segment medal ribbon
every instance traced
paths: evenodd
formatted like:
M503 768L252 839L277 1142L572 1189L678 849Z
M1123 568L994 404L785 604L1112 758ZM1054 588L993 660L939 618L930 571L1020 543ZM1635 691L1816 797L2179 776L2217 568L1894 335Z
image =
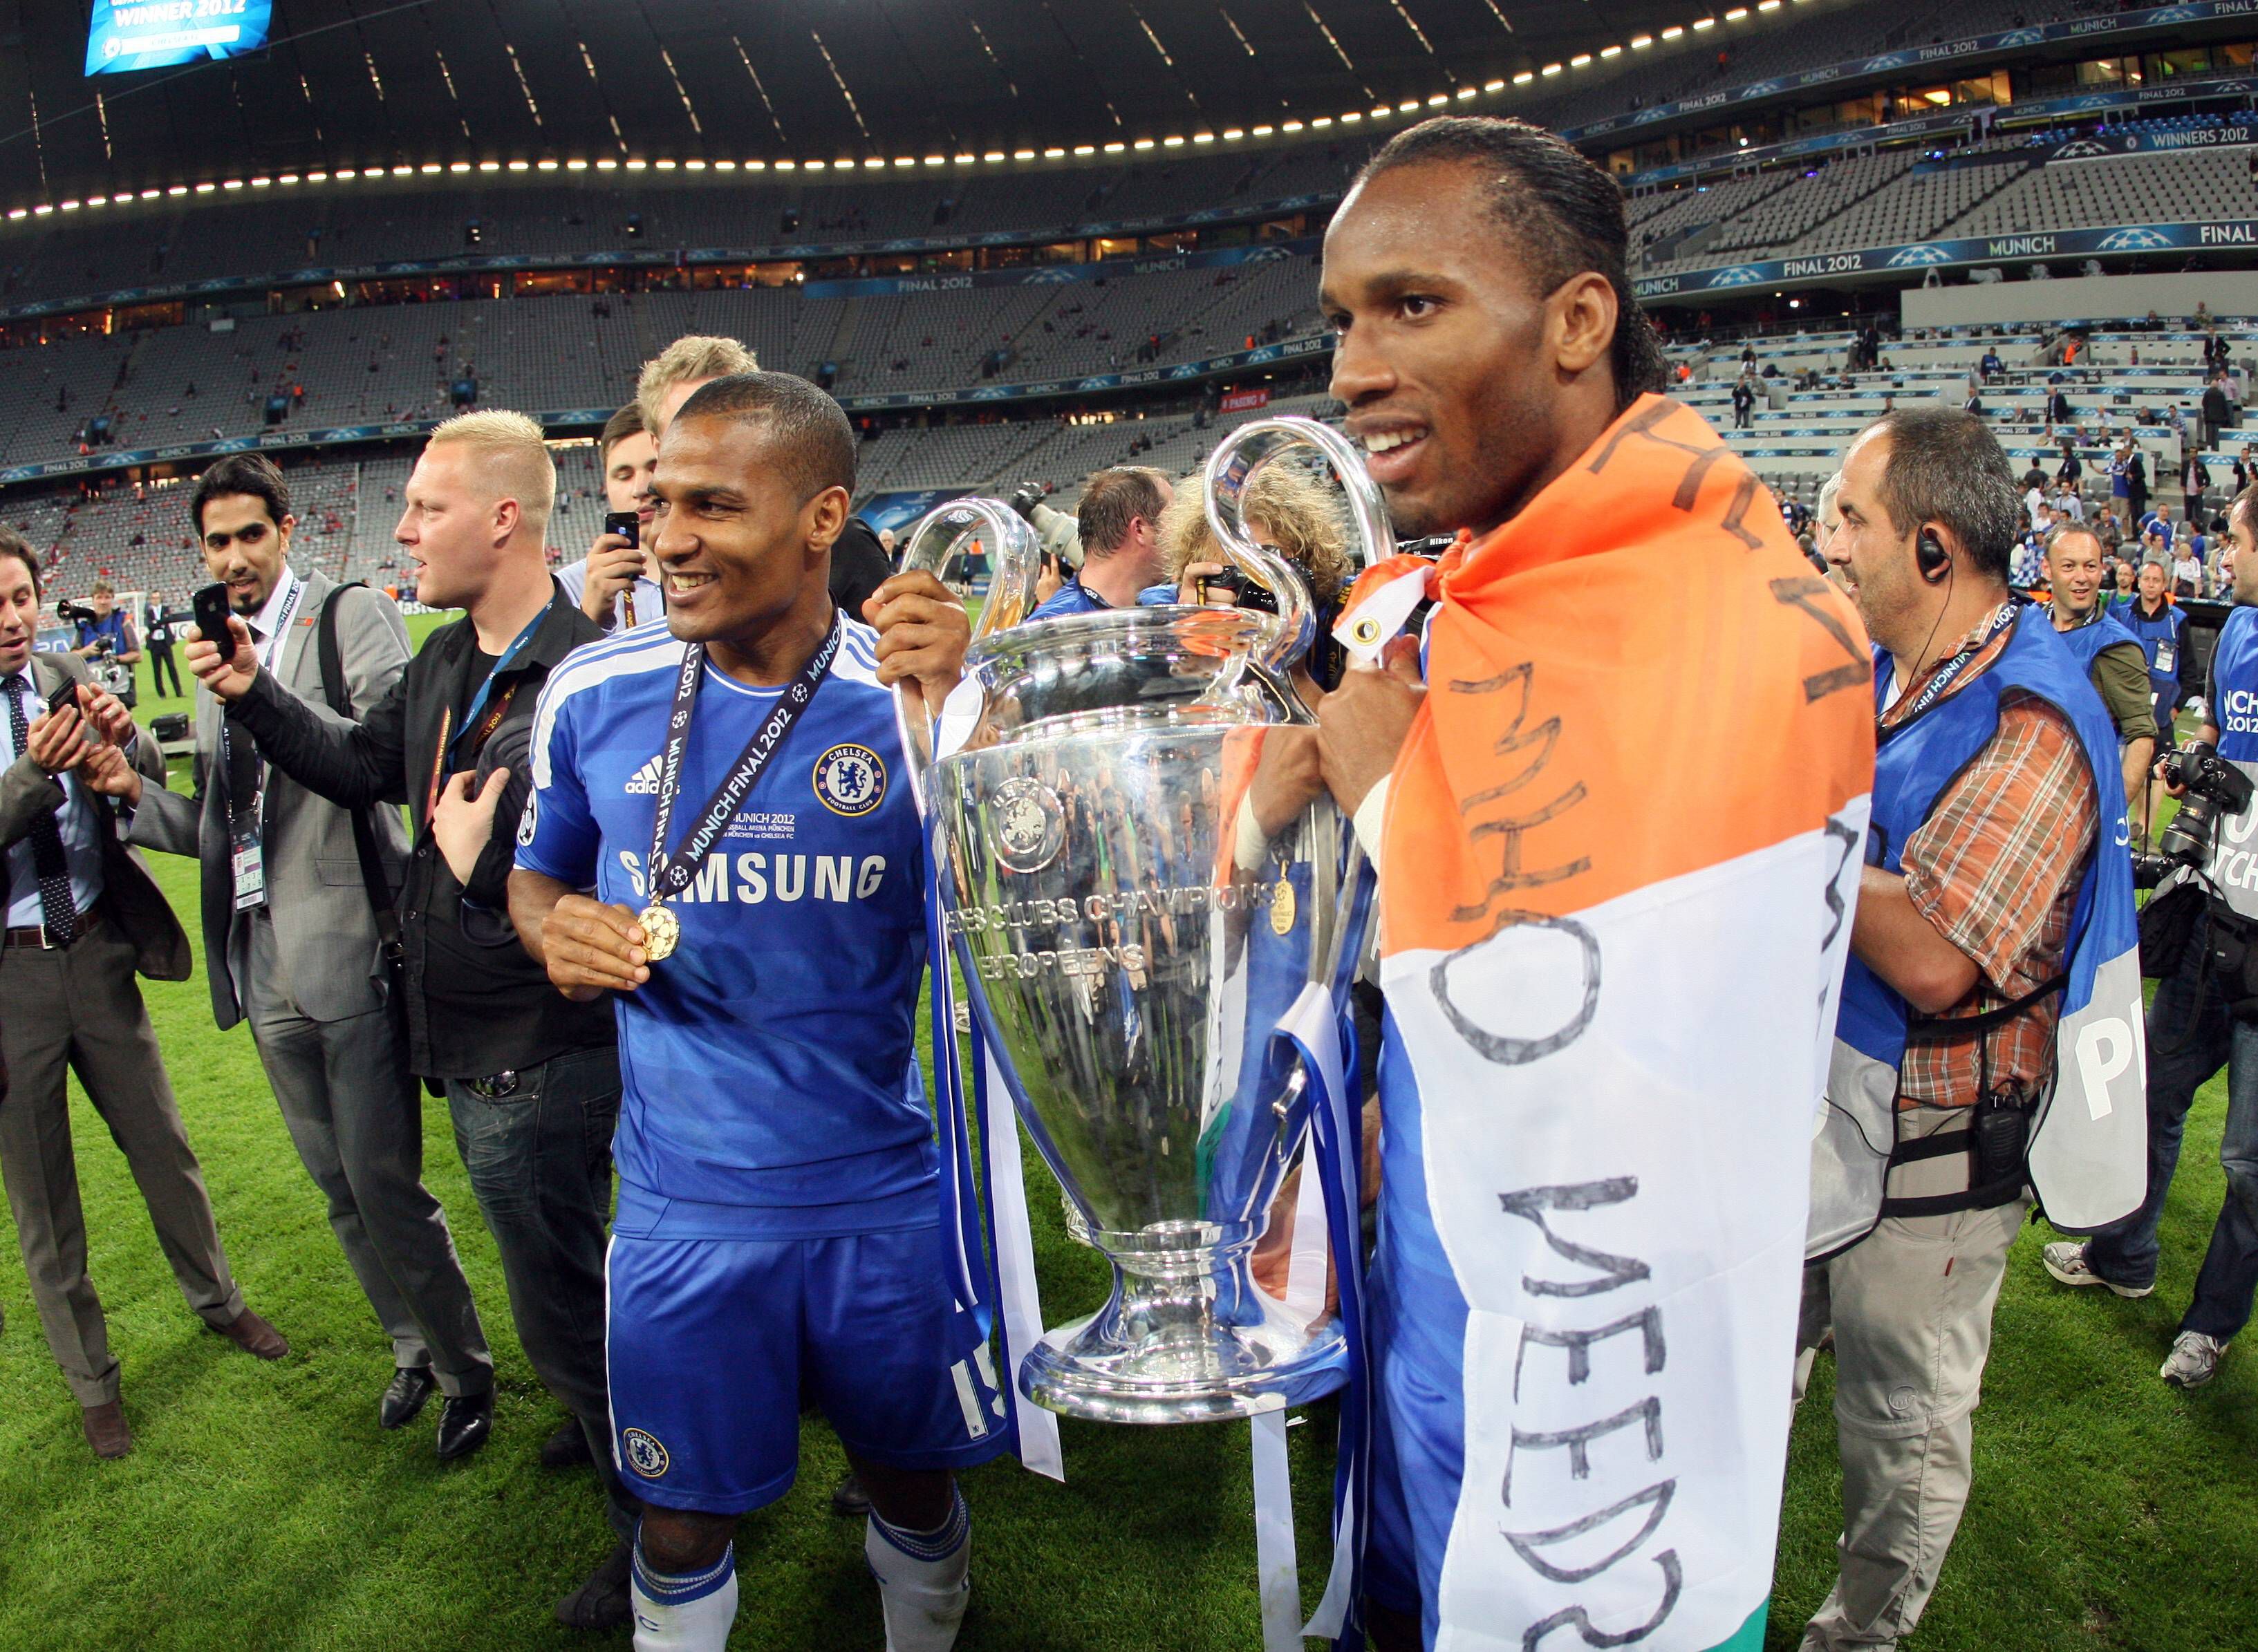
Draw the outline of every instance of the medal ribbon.
M749 740L678 849L670 856L665 850L694 704L705 665L705 651L699 644L686 647L673 698L659 775L650 853L646 866L646 898L655 906L686 889L770 760L802 713L833 663L843 637L843 620L836 613L827 637L784 691L760 729Z

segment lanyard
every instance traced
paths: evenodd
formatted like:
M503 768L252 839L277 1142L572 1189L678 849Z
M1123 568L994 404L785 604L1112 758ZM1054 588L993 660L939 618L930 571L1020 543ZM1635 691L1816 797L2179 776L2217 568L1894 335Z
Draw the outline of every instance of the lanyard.
M450 733L452 727L452 707L444 708L434 752L434 761L429 779L424 819L428 820L436 813L437 800L452 749L460 739L451 741ZM467 762L475 766L482 749L509 711L518 683L512 683L489 709L484 720L472 734L472 741Z
M548 617L547 606L534 616L501 655L480 684L465 713L461 730L454 732L452 707L444 707L435 746L433 764L428 783L424 819L429 821L435 814L442 784L465 734L472 736L467 762L474 765L481 750L509 712L518 684L510 683L480 721L479 715L497 681Z
M1972 660L2015 622L2020 605L2011 599L1995 613L1982 635L1942 666L1930 677L1928 684L1893 726L1899 727L1913 721L1932 706L1964 671Z
M705 650L700 644L687 644L675 692L662 757L646 884L649 900L655 905L686 889L760 775L804 710L831 667L843 636L843 620L836 614L826 639L780 697L763 725L745 746L728 775L710 798L678 850L670 857L665 851L694 703L705 666Z
M271 672L275 669L305 588L304 583L294 574L267 637L257 646L259 670Z
M473 728L497 681L531 640L548 616L549 607L546 604L522 629L494 663L464 713L461 727L465 732ZM446 734L446 720L444 717L439 744L439 762L452 764L453 746L460 743L460 733L451 743ZM497 716L491 718L474 742L473 762L477 745L481 747L501 719ZM505 705L515 691L515 684L504 695Z
M305 588L305 583L293 573L266 637L254 645L259 670L271 675L275 671ZM249 798L229 797L231 821L239 833L255 838L263 805L266 764L255 762L251 774L252 785ZM223 714L218 727L222 774L232 775L231 738L228 719Z

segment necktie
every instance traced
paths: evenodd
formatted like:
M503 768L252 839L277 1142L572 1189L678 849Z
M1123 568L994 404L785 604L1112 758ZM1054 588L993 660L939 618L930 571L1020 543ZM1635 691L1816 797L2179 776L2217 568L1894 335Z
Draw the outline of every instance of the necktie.
M67 859L55 812L43 810L34 817L29 834L44 923L51 941L67 946L74 937L75 914ZM25 677L20 673L11 676L0 688L7 701L11 730L16 751L21 755L28 747L28 725L21 698L30 688Z

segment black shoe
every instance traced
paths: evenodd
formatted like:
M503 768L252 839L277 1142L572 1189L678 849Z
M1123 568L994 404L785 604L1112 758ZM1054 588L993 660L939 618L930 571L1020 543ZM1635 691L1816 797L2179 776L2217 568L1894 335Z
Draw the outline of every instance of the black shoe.
M591 1464L593 1457L586 1430L577 1420L571 1420L559 1428L542 1446L538 1458L544 1469L561 1470Z
M399 1429L415 1418L424 1407L437 1383L428 1368L399 1368L380 1401L380 1424L386 1429Z
M471 1455L486 1443L492 1429L493 1398L491 1390L473 1395L444 1398L441 1412L436 1442L437 1457L444 1463Z
M598 1631L614 1630L627 1627L634 1617L631 1593L632 1546L621 1541L582 1585L559 1601L555 1608L556 1620L565 1628Z
M831 1508L839 1516L857 1518L868 1515L870 1510L870 1503L856 1473L850 1469L841 1478L831 1494Z

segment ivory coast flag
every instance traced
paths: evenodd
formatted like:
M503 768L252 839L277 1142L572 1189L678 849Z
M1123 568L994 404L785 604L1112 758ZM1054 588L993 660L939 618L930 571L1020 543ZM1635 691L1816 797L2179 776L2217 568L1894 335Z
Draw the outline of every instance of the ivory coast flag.
M1869 646L1850 604L1796 551L1769 493L1698 414L1648 394L1512 521L1446 559L1428 635L1427 698L1393 775L1384 824L1382 964L1389 1023L1383 1070L1382 1244L1375 1269L1385 1443L1376 1501L1375 1593L1413 1565L1442 1652L1634 1645L1647 1652L1760 1647L1774 1556L1813 1133L1863 849L1874 751Z

